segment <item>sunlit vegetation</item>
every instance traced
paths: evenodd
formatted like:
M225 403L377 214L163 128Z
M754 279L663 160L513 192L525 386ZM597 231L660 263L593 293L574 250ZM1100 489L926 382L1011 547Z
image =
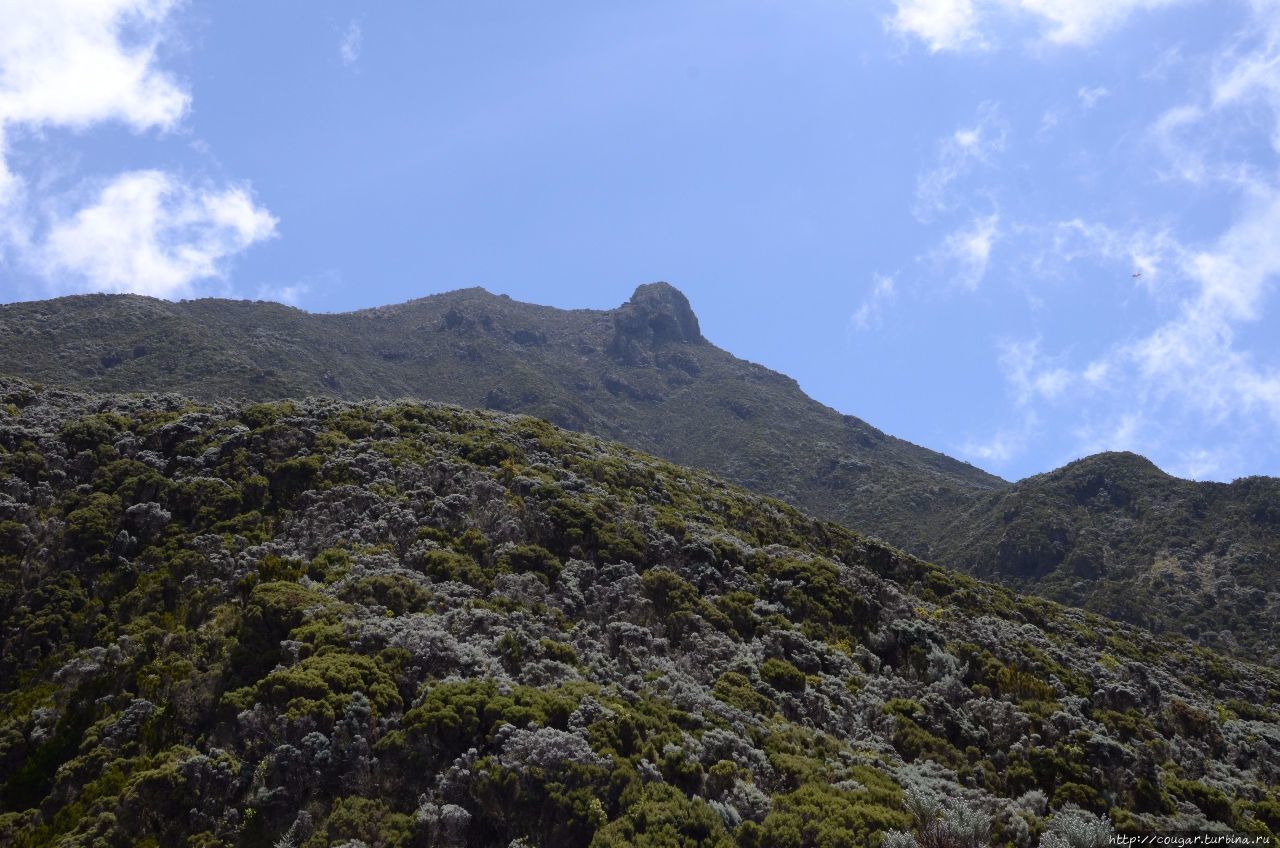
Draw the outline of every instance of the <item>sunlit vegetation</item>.
M753 848L1089 845L1113 828L1228 829L1274 837L1280 827L1280 674L1173 639L1156 641L1140 631L954 574L711 477L533 419L406 403L197 404L172 396L84 397L0 380L0 773L0 844L34 846L525 846Z

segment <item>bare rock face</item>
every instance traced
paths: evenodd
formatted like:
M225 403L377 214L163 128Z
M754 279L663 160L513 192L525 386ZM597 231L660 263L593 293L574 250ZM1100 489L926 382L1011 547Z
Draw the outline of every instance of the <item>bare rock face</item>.
M639 285L628 302L614 311L614 335L609 347L610 353L617 359L631 365L653 364L653 350L670 344L702 344L706 342L701 334L698 320L684 294L667 282Z

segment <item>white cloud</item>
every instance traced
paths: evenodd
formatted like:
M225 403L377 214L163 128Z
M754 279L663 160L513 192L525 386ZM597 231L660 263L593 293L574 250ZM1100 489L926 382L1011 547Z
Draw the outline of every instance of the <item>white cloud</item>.
M1052 407L1055 415L1100 416L1103 421L1076 427L1077 455L1106 450L1134 450L1144 453L1162 452L1172 473L1197 478L1220 475L1240 466L1248 452L1237 447L1257 439L1273 439L1280 430L1280 366L1262 361L1237 343L1242 326L1265 319L1265 307L1280 278L1280 246L1273 234L1280 231L1280 188L1266 198L1251 198L1233 225L1209 244L1193 249L1166 233L1125 232L1073 219L1053 227L1055 255L1064 263L1086 255L1117 263L1117 276L1134 266L1143 272L1134 289L1151 297L1157 313L1173 313L1144 331L1095 351L1081 367L1064 364L1066 357L1046 357L1038 341L1007 342L1000 350L999 367L1019 409ZM1199 434L1200 443L1187 444L1187 434Z
M1090 44L1106 33L1118 28L1136 13L1172 6L1185 0L1043 0L893 0L896 12L885 21L890 30L922 40L932 52L988 48L992 42L992 31L998 27L1028 20L1038 28L1043 39L1051 44L1076 46Z
M1263 412L1280 426L1280 371L1258 365L1251 356L1235 347L1236 325L1260 319L1265 296L1274 286L1280 271L1280 246L1274 236L1280 229L1280 191L1276 191L1264 206L1249 211L1207 250L1190 254L1182 271L1197 287L1196 294L1183 303L1179 315L1142 339L1122 349L1119 355L1131 361L1154 394L1190 405L1214 419Z
M1044 37L1050 42L1063 45L1083 45L1091 43L1107 32L1122 26L1134 13L1150 11L1174 5L1185 0L1069 0L1001 0L1000 6L1015 9L1036 19L1039 24L1048 26Z
M999 469L1004 467L1024 453L1040 424L1037 414L1032 410L1026 410L1014 426L1001 428L989 438L978 440L971 439L958 446L957 451L960 455L985 465Z
M310 286L306 283L296 283L282 286L260 286L255 293L255 299L277 302L293 306L299 306L302 300L310 291Z
M1093 87L1081 86L1077 92L1077 96L1086 111L1092 109L1103 99L1110 96L1111 92L1106 87L1102 86Z
M1109 378L1112 370L1110 364L1104 360L1098 360L1090 363L1086 366L1081 375L1084 381L1093 386L1098 386L1104 384Z
M954 205L951 196L955 183L981 165L992 165L995 157L1005 149L1009 127L1001 115L998 104L989 101L980 104L975 124L958 128L939 142L936 161L933 167L921 173L917 178L915 212L916 218L925 221Z
M1083 258L1102 258L1121 264L1116 279L1126 279L1152 291L1163 281L1163 268L1179 266L1185 259L1185 248L1166 230L1148 230L1128 231L1114 228L1100 223L1075 218L1057 222L1046 227L1023 227L1023 232L1032 232L1043 238L1043 248L1031 259L1031 267L1041 276L1061 273L1061 267Z
M38 0L0 0L0 105L0 122L5 124L52 125L81 128L106 120L121 120L136 129L173 128L187 111L191 99L173 78L153 66L162 22L176 4L171 0Z
M1228 469L1239 465L1241 459L1233 449L1217 449L1197 448L1179 453L1175 463L1166 469L1170 473L1183 478L1202 480L1220 479Z
M1007 383L1013 391L1018 406L1026 406L1038 399L1054 400L1062 396L1076 378L1068 369L1048 364L1040 351L1040 341L1036 340L1006 340L1000 344L999 363Z
M1147 80L1160 81L1168 80L1169 76L1185 63L1185 59L1183 55L1183 48L1181 44L1175 44L1162 52L1143 73L1142 77Z
M950 234L929 256L955 263L958 283L976 288L994 260L1014 255L1033 279L1070 278L1072 297L1115 298L1127 321L1110 314L1065 351L1045 351L1039 341L1011 342L1002 347L999 362L1012 401L1011 423L989 438L964 444L962 454L999 464L1014 458L1029 440L1030 420L1064 422L1071 455L1124 448L1155 455L1171 472L1197 478L1274 471L1275 453L1259 449L1280 437L1280 357L1266 331L1280 291L1280 51L1280 0L1252 0L1253 20L1215 57L1206 81L1165 111L1137 141L1151 145L1151 168L1162 179L1186 185L1189 200L1226 212L1226 223L1207 234L1184 230L1177 210L1158 210L1137 227L1074 218L1042 226L979 216ZM1087 44L1122 25L1132 15L1174 5L1177 0L1115 0L1066 3L1055 0L973 0L962 40L949 41L945 34L918 35L933 49L968 49L995 44L1002 24L1033 21L1045 42ZM968 136L955 135L934 176L921 177L916 214L944 209L953 184L977 165L963 154ZM1179 68L1183 51L1175 46L1160 56L1148 75L1165 77ZM1108 90L1086 86L1075 92L1083 110L1096 107ZM1064 113L1044 112L1040 132L1051 132ZM1186 215L1188 226L1203 227L1213 216ZM1098 270L1114 273L1114 281L1098 280Z
M1085 255L1115 263L1118 278L1133 266L1144 271L1131 290L1148 296L1156 307L1147 314L1172 313L1166 319L1090 353L1081 365L1070 365L1067 355L1046 355L1039 340L1010 341L1001 345L998 363L1020 416L1034 410L1064 421L1076 418L1074 456L1109 450L1131 450L1161 456L1169 472L1192 478L1220 478L1234 471L1260 471L1246 446L1280 435L1280 363L1263 361L1239 342L1244 326L1264 320L1266 306L1280 279L1280 246L1272 235L1280 230L1280 188L1267 199L1252 199L1234 224L1209 244L1193 249L1165 233L1126 232L1075 220L1052 227L1058 260L1066 263ZM971 449L969 455L981 459L986 455Z
M102 190L95 202L68 218L54 221L38 259L47 275L71 274L83 280L82 288L93 291L130 292L170 298L188 294L194 281L221 275L225 258L275 234L277 220L254 203L246 188L237 187L218 190L196 190L176 182L172 177L156 170L121 174Z
M1048 109L1042 115L1038 132L1041 136L1045 136L1051 133L1058 125L1061 121L1061 110L1055 109Z
M1107 416L1100 422L1088 421L1076 427L1074 433L1077 446L1074 455L1079 456L1090 455L1106 451L1130 451L1140 453L1148 453L1162 441L1162 437L1147 416L1141 411L1126 410Z
M1240 209L1233 223L1209 245L1198 249L1181 246L1174 252L1177 273L1190 287L1175 316L1142 338L1118 349L1111 358L1135 373L1149 397L1196 411L1211 423L1245 419L1254 424L1260 413L1280 427L1280 368L1262 363L1235 343L1240 326L1262 320L1267 297L1276 287L1280 272L1280 188L1273 177L1251 175L1213 150L1195 146L1195 138L1212 138L1219 127L1254 126L1251 121L1237 122L1241 109L1267 108L1274 123L1280 122L1280 23L1271 12L1277 4L1257 5L1269 27L1251 50L1232 56L1216 75L1206 102L1183 105L1161 119L1164 126L1176 123L1185 128L1185 145L1170 152L1182 160L1179 170L1189 182L1199 182L1205 174L1236 175L1225 182L1241 191ZM1268 142L1280 154L1280 133L1273 132Z
M977 10L973 0L895 0L896 13L886 21L890 28L902 34L914 36L925 42L933 52L985 46L979 35Z
M157 171L131 172L112 178L88 206L66 215L42 210L92 193L81 188L34 208L25 175L14 172L8 152L19 134L58 127L82 131L106 122L119 122L136 131L176 129L190 108L191 96L182 84L158 66L158 51L177 0L0 0L0 145L0 260L15 256L24 267L46 275L50 289L133 291L154 294L186 293L194 280L221 275L226 257L274 233L275 219L254 204L246 187L187 187L175 176Z
M344 65L349 68L356 64L360 56L362 48L362 29L360 23L356 20L350 21L343 34L339 46L339 56Z
M998 213L975 217L968 226L950 233L935 254L935 258L955 267L954 282L968 290L976 290L986 274L994 245L1001 235Z
M859 330L865 330L879 323L883 306L895 296L896 286L894 277L877 273L873 275L871 292L850 318L850 323L853 328Z

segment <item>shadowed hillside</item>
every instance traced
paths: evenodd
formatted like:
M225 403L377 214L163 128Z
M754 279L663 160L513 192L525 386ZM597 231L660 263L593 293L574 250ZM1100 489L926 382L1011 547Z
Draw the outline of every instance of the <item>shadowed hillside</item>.
M934 548L939 560L968 572L1158 630L1176 630L1220 649L1232 650L1271 664L1280 664L1280 480L1269 477L1244 478L1229 484L1193 482L1170 477L1144 458L1129 452L1095 455L981 498L971 509L961 513L939 537Z

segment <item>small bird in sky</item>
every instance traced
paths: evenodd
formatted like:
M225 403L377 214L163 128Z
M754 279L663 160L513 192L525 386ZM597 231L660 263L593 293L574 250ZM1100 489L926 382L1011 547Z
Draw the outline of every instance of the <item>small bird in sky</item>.
M1135 279L1142 277L1142 273L1143 272L1139 271L1131 274L1131 277Z

